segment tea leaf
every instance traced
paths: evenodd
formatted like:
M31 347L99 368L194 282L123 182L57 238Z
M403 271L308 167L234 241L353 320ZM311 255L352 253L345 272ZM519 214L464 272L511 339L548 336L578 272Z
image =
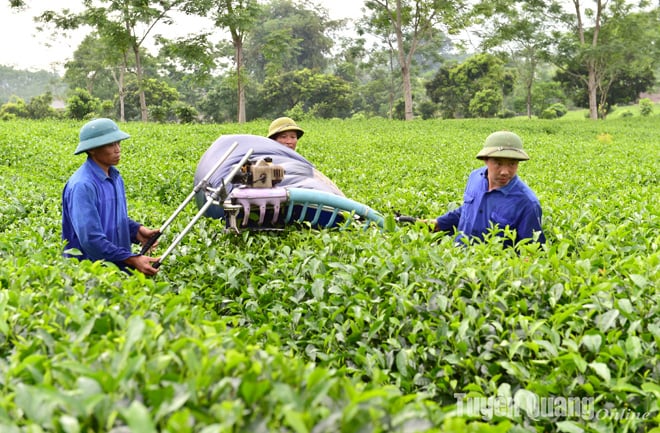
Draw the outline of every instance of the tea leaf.
M568 433L583 433L585 430L578 425L577 423L570 421L561 421L557 422L557 428L559 432Z
M611 379L611 375L609 367L606 364L598 362L593 362L588 364L591 369L603 379L608 383Z

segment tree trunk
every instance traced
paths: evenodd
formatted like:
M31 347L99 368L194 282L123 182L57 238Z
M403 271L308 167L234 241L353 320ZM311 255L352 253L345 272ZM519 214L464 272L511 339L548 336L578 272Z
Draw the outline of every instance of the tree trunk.
M405 111L404 116L405 120L413 120L413 104L412 91L410 77L410 69L409 65L406 65L401 68L402 70L403 87L404 97L404 107Z
M127 68L127 63L126 52L124 52L123 58L123 62L119 70L119 77L113 68L110 68L110 72L117 87L119 104L119 118L120 122L125 122L125 85L124 87L125 79L125 72Z
M133 44L133 50L135 55L136 67L136 73L139 96L140 105L141 119L144 123L148 121L148 112L147 108L146 99L143 86L143 73L141 65L141 57L139 53L139 45Z
M597 79L597 63L593 58L587 59L587 69L588 71L587 86L589 106L589 115L590 119L595 120L599 119L598 112L597 90L598 86ZM591 48L596 48L598 44L599 33L601 22L601 17L603 6L602 0L596 0L596 13L594 19L594 26L591 44ZM586 45L585 35L585 31L581 13L579 0L573 0L576 12L577 22L577 28L579 40L582 46Z
M394 110L395 90L394 73L395 67L394 65L393 50L390 43L389 62L389 69L390 67L389 74L390 78L388 100L389 106L388 115L388 119L392 120L394 116Z
M125 65L120 69L120 73L118 87L119 88L118 95L119 100L120 118L120 122L125 122L125 87L124 83L126 66Z
M596 120L599 118L598 113L597 85L597 84L595 67L593 61L590 61L588 65L588 79L587 84L589 107L589 115L590 119Z
M532 99L533 95L532 92L533 84L535 80L535 71L536 67L535 54L530 53L529 60L529 76L526 83L526 100L527 116L530 120L532 117Z
M413 120L413 107L412 90L410 78L410 68L412 61L412 54L414 50L411 48L410 52L406 56L404 45L403 25L402 16L402 5L400 0L396 0L396 15L395 30L397 42L397 52L402 75L404 98L404 120Z
M237 115L238 119L238 123L246 123L245 93L245 89L242 77L243 64L242 41L240 37L236 36L234 38L234 44L236 52L236 63L238 107L237 106L238 111Z

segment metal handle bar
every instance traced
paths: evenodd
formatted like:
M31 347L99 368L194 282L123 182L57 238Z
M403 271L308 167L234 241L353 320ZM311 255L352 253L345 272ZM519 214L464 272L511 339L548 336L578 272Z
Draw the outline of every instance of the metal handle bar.
M206 174L197 185L194 186L193 190L179 206L169 218L163 224L157 233L152 236L143 246L140 252L141 255L146 254L156 241L178 215L182 211L201 189L205 188L210 178L233 152L238 145L238 142L234 142L226 152Z
M234 167L230 173L222 180L222 184L218 187L210 190L211 194L207 196L206 203L201 207L199 211L181 233L176 237L172 243L159 259L159 260L153 263L154 268L159 268L161 264L164 260L173 250L183 238L203 215L212 204L224 201L227 195L225 185L231 182L234 177L251 156L253 152L253 149L249 149L240 161Z

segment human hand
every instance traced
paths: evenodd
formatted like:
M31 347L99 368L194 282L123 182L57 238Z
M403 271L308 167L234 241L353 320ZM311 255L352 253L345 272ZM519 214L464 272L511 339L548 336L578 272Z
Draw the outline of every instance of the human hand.
M158 238L160 235L160 231L156 229L150 229L144 226L140 226L137 233L137 239L143 247L142 251L139 253L143 254L150 253L158 244Z
M397 213L395 217L395 221L398 223L410 223L414 224L419 219L411 216L401 215Z
M152 265L160 260L160 258L155 258L143 255L135 255L137 256L132 256L124 260L125 263L140 272L146 275L151 276L156 274L160 270Z

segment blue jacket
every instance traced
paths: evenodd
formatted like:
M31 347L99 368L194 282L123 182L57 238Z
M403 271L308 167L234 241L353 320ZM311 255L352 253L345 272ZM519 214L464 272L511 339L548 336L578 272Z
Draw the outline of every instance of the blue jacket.
M126 268L123 260L135 255L131 249L131 243L137 243L137 234L140 224L130 219L127 213L127 204L123 180L118 170L114 167L110 167L108 176L89 156L86 161L70 178L64 188L62 196L62 237L66 242L65 249L75 248L81 251L82 256L74 256L79 259L102 260L113 262L122 268Z
M533 192L517 175L504 187L488 191L487 167L481 167L470 174L464 194L462 206L437 218L437 229L444 231L458 231L457 241L463 237L483 239L483 235L487 233L492 223L502 229L508 226L517 232L516 241L533 237L534 232L540 232L539 242L544 243L545 239L541 228L542 211L539 201Z

